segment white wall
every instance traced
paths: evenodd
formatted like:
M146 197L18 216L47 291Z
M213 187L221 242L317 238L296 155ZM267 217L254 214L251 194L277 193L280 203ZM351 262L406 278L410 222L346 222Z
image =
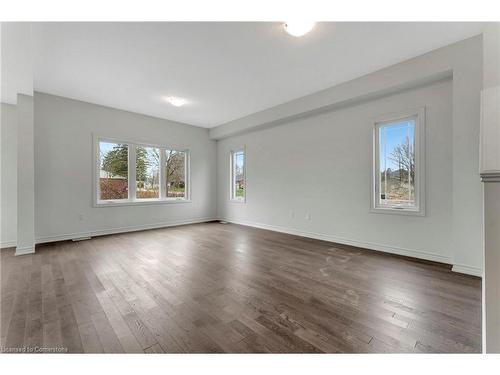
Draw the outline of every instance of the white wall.
M208 130L196 127L68 99L35 92L35 144L36 238L38 242L106 233L115 231L136 229L187 222L213 219L216 213L215 194L216 183L215 176L216 167L215 162L216 149L215 142L208 139ZM147 143L160 144L189 149L191 154L191 203L147 205L112 207L93 207L93 172L92 133L104 136Z
M484 88L493 87L500 85L500 22L490 22L485 25L483 36L483 84Z
M1 72L1 92L0 94L1 102L16 105L17 103L17 95L21 94L33 96L32 35L32 23L28 22L0 22L1 40L0 46L1 54L1 62L0 66Z
M485 334L483 338L485 351L489 353L500 353L500 256L500 182L497 178L493 178L484 184L484 219L485 241L485 275L483 279L483 292L484 310L483 325ZM483 89L500 86L500 23L489 23L485 29L483 36ZM496 155L500 155L499 142L492 142L491 145L496 148ZM492 173L491 177L497 177L498 173ZM495 155L495 149L490 149L491 153Z
M219 217L232 221L309 235L315 237L445 262L452 263L453 255L451 232L452 206L452 83L450 79L387 97L321 114L263 130L222 140L218 144L218 187ZM371 118L385 114L421 106L426 106L427 150L427 215L422 217L370 213L370 182L372 159L371 151L373 126ZM245 204L229 202L229 150L243 145L247 148L247 200ZM472 223L471 230L480 231L480 223ZM311 213L311 221L305 218L307 213ZM296 215L292 219L291 210Z
M1 214L0 243L1 247L12 247L16 245L17 231L17 120L16 107L13 105L1 103L1 202L0 210Z
M484 315L483 320L485 337L483 337L485 344L484 350L489 353L500 353L500 269L500 182L489 182L484 184L485 206L485 275L483 279L483 287Z
M451 220L447 223L451 229L451 243L447 246L453 250L448 256L437 256L448 252L442 246L439 234L434 242L428 241L426 250L429 254L414 252L424 248L423 244L427 242L428 232L421 232L414 242L408 241L412 234L389 247L376 243L356 243L361 246L402 253L412 252L414 256L425 257L452 263L455 271L482 276L483 262L483 193L478 171L479 159L479 100L482 83L482 38L478 36L450 45L323 91L309 95L219 126L210 130L210 137L220 140L230 137L238 137L235 142L241 143L253 137L253 132L271 128L282 129L279 138L287 139L288 124L298 120L305 126L310 126L309 120L322 113L333 113L347 107L369 102L388 95L396 95L409 89L422 86L446 77L452 77L452 126L449 138L444 142L450 142L452 162L447 173L451 173ZM285 225L280 213L267 211L266 223L272 225ZM353 243L354 238L342 238L335 225L335 232L324 233L331 239L344 240ZM246 213L237 214L248 220L257 219L254 209L249 205ZM229 214L227 202L221 200L218 204L220 215ZM299 229L315 231L320 228L302 223ZM373 229L364 225L357 228L359 232L366 231L368 236ZM281 156L266 150L267 157L272 160L276 157L279 161ZM225 184L222 170L218 180L219 184ZM330 207L330 200L321 203L326 207ZM225 195L222 191L218 199L226 199ZM406 223L413 222L413 219L402 219ZM220 141L222 147L227 141Z

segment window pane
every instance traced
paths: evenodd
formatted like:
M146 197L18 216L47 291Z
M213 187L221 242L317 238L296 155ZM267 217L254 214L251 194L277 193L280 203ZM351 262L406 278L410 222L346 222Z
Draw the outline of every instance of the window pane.
M186 199L186 190L187 186L186 181L186 153L178 151L166 150L166 163L165 167L166 179L166 190L167 198L173 198Z
M160 151L158 148L148 147L141 147L139 145L136 149L136 198L140 199L153 198L159 198L159 169Z
M125 144L121 144L105 142L99 142L100 184L100 200L109 200L128 199L128 146Z
M396 206L405 206L410 207L415 205L415 120L411 119L385 125L379 127L379 168L380 172L379 181L379 192L378 203L381 205Z
M234 198L241 199L245 197L245 187L244 164L244 155L243 151L238 151L233 154L233 177L234 175L233 186Z

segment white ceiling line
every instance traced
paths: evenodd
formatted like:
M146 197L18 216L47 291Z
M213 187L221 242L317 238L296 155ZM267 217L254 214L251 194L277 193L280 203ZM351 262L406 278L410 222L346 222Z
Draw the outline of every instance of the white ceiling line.
M473 38L444 47L407 61L330 88L251 115L210 129L209 134L212 139L221 139L305 117L325 111L337 109L349 105L387 95L403 90L445 79L452 76L453 68L462 46L482 37L478 36Z

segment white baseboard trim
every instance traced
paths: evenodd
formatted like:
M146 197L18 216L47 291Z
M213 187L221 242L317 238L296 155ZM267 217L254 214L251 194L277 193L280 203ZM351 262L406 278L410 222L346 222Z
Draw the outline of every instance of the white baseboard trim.
M138 231L154 229L200 223L212 221L217 219L211 218L200 218L196 219L180 221L164 222L159 223L142 225L123 227L110 228L110 229L97 230L86 232L81 232L57 235L40 237L36 239L36 244L45 243L91 237L114 234Z
M482 278L483 277L483 273L482 269L475 267L468 266L466 265L454 264L452 268L453 273L454 272L461 273L469 275L477 276Z
M358 241L330 235L318 233L302 231L285 227L265 224L245 221L238 221L225 218L224 219L220 219L231 223L284 233L310 238L336 243L348 245L366 249L380 251L393 254L411 257L433 261L448 264L452 264L452 258L448 256L445 256L429 252L379 244L370 242Z
M5 241L0 243L0 249L7 248L16 247L17 243L15 240L11 240L13 241Z
M24 247L16 247L15 254L13 255L17 256L30 254L34 254L35 252L35 246L26 246Z
M113 228L88 232L81 232L75 233L41 237L36 240L36 244L60 241L114 234L161 228L200 223L221 220L236 224L274 231L294 235L348 245L366 249L380 251L398 255L413 257L448 264L452 264L452 259L450 257L422 251L392 246L383 245L375 243L353 240L325 234L302 231L285 227L246 221L240 221L228 219L202 218L190 220L169 222L135 226ZM483 271L479 268L458 264L453 264L452 271L454 272L483 277ZM15 255L33 254L35 251L34 247L16 248ZM1 248L10 248L16 246L16 241L6 241L1 243Z

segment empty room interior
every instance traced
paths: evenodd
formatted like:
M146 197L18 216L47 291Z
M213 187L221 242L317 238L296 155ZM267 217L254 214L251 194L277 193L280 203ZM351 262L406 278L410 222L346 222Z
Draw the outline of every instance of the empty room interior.
M500 23L488 22L3 22L1 26L1 345L3 353L500 353Z

